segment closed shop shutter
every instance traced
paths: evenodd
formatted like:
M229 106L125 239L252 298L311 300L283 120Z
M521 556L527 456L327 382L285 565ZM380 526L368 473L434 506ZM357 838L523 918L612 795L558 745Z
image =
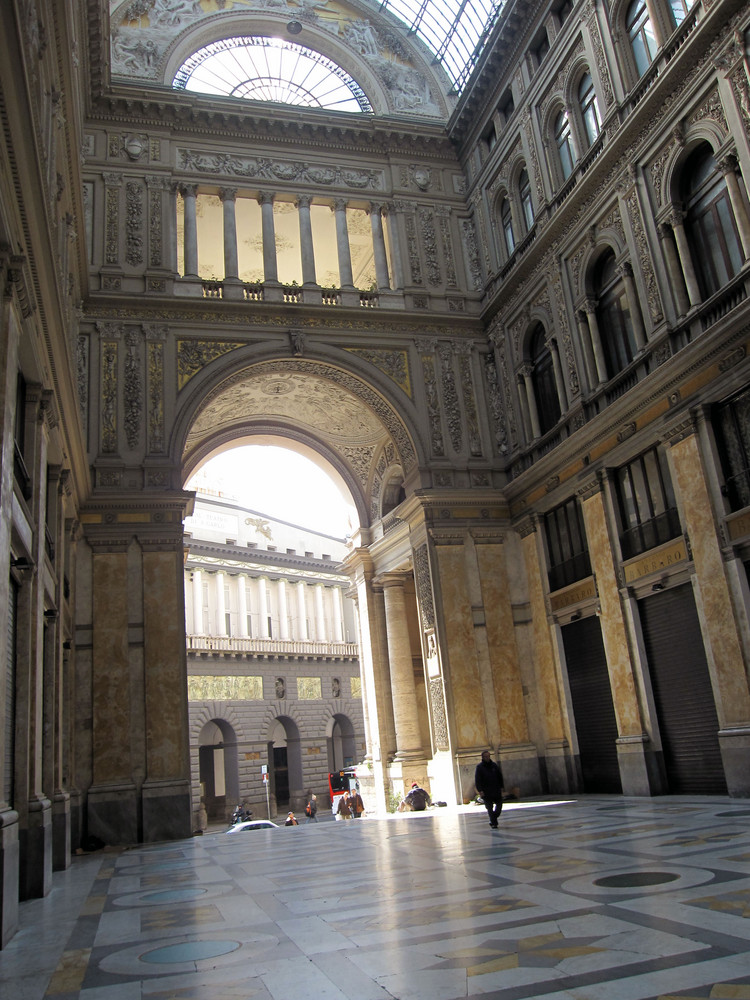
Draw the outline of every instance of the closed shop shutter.
M606 660L598 617L587 617L562 627L563 642L580 756L580 762L585 793L621 793L622 789L616 743L618 733Z
M718 738L719 726L700 626L691 585L687 584L647 598L638 603L664 755L669 791L675 794L726 794L727 790Z
M14 800L13 778L14 766L15 702L16 637L17 586L11 578L9 589L7 647L5 686L5 712L3 733L4 747L3 800L11 806Z

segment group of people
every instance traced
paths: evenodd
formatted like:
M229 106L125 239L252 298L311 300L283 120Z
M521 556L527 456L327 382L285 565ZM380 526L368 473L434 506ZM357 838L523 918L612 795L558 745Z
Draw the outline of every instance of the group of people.
M339 797L335 815L337 820L359 819L364 814L365 810L364 803L358 790L355 788L350 788L349 792Z

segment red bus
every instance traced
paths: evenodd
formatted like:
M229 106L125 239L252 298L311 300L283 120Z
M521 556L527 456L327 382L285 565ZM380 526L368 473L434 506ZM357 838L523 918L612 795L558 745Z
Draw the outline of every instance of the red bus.
M336 815L339 801L341 797L349 793L351 789L359 790L359 784L356 777L356 768L352 767L348 767L336 772L329 773L328 778L332 812L334 816Z

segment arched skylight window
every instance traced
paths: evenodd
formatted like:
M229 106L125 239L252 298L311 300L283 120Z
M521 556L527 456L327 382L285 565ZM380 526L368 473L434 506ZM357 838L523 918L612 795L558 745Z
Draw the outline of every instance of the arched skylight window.
M431 50L450 78L457 93L462 90L481 53L490 31L504 5L505 0L381 0L380 8L389 11L407 25Z
M204 47L192 55L180 68L173 81L173 87L205 94L219 95L358 113L372 113L372 108L362 89L350 75L334 62L320 53L285 39L259 36L244 36L220 40Z

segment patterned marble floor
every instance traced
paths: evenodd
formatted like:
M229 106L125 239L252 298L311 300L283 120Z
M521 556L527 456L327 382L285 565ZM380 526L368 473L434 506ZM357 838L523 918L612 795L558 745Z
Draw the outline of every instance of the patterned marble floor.
M750 803L726 798L625 799L601 796L563 801L522 802L505 807L498 832L489 828L484 810L475 806L351 822L327 822L233 836L217 833L187 841L122 851L107 851L76 859L68 872L55 874L51 896L22 905L22 929L0 955L1 996L18 1000L341 1000L450 1000L456 998L576 1000L750 1000Z

